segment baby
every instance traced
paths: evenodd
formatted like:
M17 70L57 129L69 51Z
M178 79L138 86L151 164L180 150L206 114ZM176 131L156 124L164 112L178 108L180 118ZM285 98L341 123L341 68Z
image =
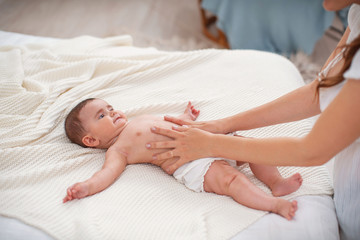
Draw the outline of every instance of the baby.
M63 200L64 203L74 199L80 199L98 193L111 185L121 174L128 164L151 163L161 167L161 163L153 160L152 155L162 150L149 150L145 147L146 143L153 141L166 141L167 137L155 134L150 131L151 127L156 126L167 128L171 128L173 124L162 119L162 117L150 115L143 115L128 121L124 113L115 109L102 99L87 99L78 104L68 115L65 122L66 134L71 141L84 147L101 148L107 150L103 167L88 180L74 184L67 189L67 194ZM282 178L276 167L250 164L251 169L256 177L267 185L272 191L273 196L267 194L257 187L233 166L235 161L221 159L203 158L189 163L179 168L173 175L178 181L182 182L189 188L197 192L211 192L232 197L237 202L251 208L277 213L289 220L293 218L297 209L297 204L295 200L291 202L276 197L289 194L297 190L303 182L299 172L288 178ZM189 102L183 114L178 117L186 120L195 120L200 113Z

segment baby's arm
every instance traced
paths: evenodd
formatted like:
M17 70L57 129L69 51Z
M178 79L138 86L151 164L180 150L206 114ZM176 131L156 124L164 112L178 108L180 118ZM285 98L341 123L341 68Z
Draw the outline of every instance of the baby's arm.
M76 183L67 189L67 196L63 199L63 203L70 201L74 199L80 199L97 193L105 189L113 183L117 177L121 175L125 168L127 164L126 157L114 149L110 148L107 152L105 162L101 170L97 172L89 179L83 182Z
M199 115L200 114L200 110L195 109L193 105L192 106L191 102L188 102L188 104L183 114L177 117L180 119L185 120L191 120L195 121Z

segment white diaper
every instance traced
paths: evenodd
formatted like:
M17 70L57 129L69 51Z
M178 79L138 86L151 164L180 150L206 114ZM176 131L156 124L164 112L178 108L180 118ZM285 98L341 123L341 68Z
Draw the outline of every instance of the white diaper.
M180 167L174 172L173 176L180 182L190 189L196 192L204 192L204 185L203 187L204 179L205 175L209 169L212 163L217 160L224 160L229 161L230 165L235 166L236 162L233 160L222 159L216 158L204 158L196 160L195 160L191 162L187 163Z
M212 163L216 160L224 160L228 162L232 166L236 166L236 161L232 160L217 158L200 158L202 159L195 160L191 162L187 163L180 167L174 172L173 176L180 182L190 189L196 192L204 192L204 185L203 187L204 179L205 175L209 169ZM226 135L234 136L235 133L229 133Z

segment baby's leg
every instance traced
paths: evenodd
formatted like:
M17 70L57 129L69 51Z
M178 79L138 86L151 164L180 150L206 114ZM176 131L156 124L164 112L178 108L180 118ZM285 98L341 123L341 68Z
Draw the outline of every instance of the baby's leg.
M297 209L297 202L295 201L290 202L286 200L269 195L264 192L247 179L245 175L241 173L236 169L231 166L225 161L218 160L213 162L205 176L204 183L204 188L206 192L213 192L222 195L230 196L237 202L248 207L260 210L274 212L284 217L289 220L293 218Z
M296 173L288 178L283 178L278 171L277 167L272 166L268 166L249 163L249 165L252 171L257 178L268 186L271 190L274 196L283 196L291 193L296 191L301 185L303 180L300 174ZM240 135L236 135L234 136L241 137ZM237 164L238 166L238 161Z
M301 174L297 173L287 178L283 178L278 171L277 167L254 164L249 164L252 171L257 178L268 186L271 190L274 196L283 196L289 194L298 190L302 183L302 179Z

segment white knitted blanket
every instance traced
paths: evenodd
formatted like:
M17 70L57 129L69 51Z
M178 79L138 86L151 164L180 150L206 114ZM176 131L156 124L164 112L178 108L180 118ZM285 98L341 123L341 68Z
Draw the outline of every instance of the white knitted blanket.
M85 148L69 143L63 131L64 118L71 108L81 100L90 97L104 98L115 107L122 110L131 118L140 114L175 115L182 114L189 99L201 112L199 120L215 119L233 114L269 101L303 84L301 76L292 64L284 58L273 54L254 51L205 50L188 52L161 52L154 49L143 49L132 47L129 35L104 39L85 37L60 41L52 45L35 44L19 47L0 47L0 214L19 219L46 232L57 239L228 239L267 213L242 206L228 197L207 193L194 193L157 167L146 164L128 166L125 171L114 184L102 192L93 196L63 204L62 200L65 195L67 187L76 182L86 180L103 165L105 151ZM330 179L325 167L310 168L279 168L284 176L300 170L304 179L303 185L297 192L285 197L291 199L299 195L314 194L332 194ZM309 119L240 133L255 137L284 136L301 136L307 133L313 124ZM247 166L239 169L268 193L267 188L254 178Z

